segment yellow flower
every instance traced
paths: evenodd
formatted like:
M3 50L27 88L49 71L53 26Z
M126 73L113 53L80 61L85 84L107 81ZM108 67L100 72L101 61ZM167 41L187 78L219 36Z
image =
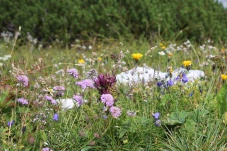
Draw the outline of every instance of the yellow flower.
M168 56L171 57L172 55L171 51L170 53L169 51Z
M81 59L79 60L78 61L79 64L84 64L86 62L82 59Z
M133 59L134 58L135 60L139 60L142 56L143 58L143 55L139 53L134 53L131 55Z
M226 80L227 79L227 75L222 74L221 76L222 80Z
M166 46L162 45L164 46L160 47L164 50L166 49Z
M191 61L187 60L188 61L183 61L182 64L186 67L191 65L192 64Z
M99 57L96 59L100 61L103 59Z

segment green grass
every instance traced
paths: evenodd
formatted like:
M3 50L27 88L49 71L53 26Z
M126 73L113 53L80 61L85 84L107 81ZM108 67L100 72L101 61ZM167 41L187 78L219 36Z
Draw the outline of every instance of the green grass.
M188 49L185 43L177 43L173 50L168 47L175 42L162 41L162 43L168 48L163 50L159 44L161 41L153 42L152 46L148 41L123 41L111 40L100 42L91 42L92 50L84 50L75 47L69 50L54 46L40 50L36 49L29 51L31 46L17 46L12 50L12 44L0 43L0 57L12 53L12 57L4 62L1 68L1 81L0 112L1 116L0 125L0 145L1 150L42 150L42 148L48 147L54 150L115 150L137 151L148 150L170 150L174 151L179 150L226 150L226 133L225 124L220 114L220 108L217 103L221 104L223 101L219 93L218 82L221 73L218 71L212 72L212 63L208 61L207 55L219 55L218 49L208 49L208 42L204 50L192 43ZM156 81L144 85L141 83L133 85L116 84L117 92L115 105L123 111L117 119L112 117L110 113L103 111L103 104L100 100L100 93L95 89L87 89L83 90L74 83L86 78L86 72L92 69L96 69L99 74L104 73L112 73L114 66L118 66L117 70L117 74L123 71L131 69L137 65L130 54L139 52L144 55L139 61L138 66L145 64L157 70L166 71L170 65L175 69L182 66L182 61L187 60L192 60L192 69L204 70L206 76L205 79L200 79L192 83L186 85L178 84L163 90L157 87ZM72 98L74 94L81 95L88 102L81 106L68 110L61 109L62 106L54 105L42 98L48 94L44 89L50 89L58 85L63 85L66 89L62 98ZM29 87L24 87L17 84L16 75L25 74L29 79ZM119 54L121 50L124 56L118 65L110 58L111 54ZM75 68L79 71L79 78L75 79L67 74L66 69ZM160 127L155 126L155 122L152 114L156 112L161 113L160 119L162 123ZM21 105L15 100L22 97L27 98L29 105ZM78 65L78 59L85 59L85 65ZM53 114L58 113L59 117L58 121L53 121ZM136 113L136 116L128 116L127 111L132 111ZM168 62L167 50L171 51L172 56ZM16 122L10 127L7 125L10 120ZM162 56L157 53L164 50L166 55ZM62 69L66 74L55 74ZM11 88L8 92L4 87L6 85ZM208 64L206 66L202 65L204 61ZM227 110L222 108L222 113ZM33 121L38 116L39 120ZM101 57L101 61L96 58ZM217 94L220 96L218 101ZM83 45L83 42L77 44ZM105 120L103 116L107 117Z

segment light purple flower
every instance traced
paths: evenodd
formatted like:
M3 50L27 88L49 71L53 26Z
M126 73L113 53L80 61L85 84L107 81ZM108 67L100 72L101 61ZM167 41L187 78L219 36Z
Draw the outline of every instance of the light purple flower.
M24 87L27 87L28 85L29 80L27 76L23 75L20 75L16 77L18 81L24 85Z
M121 114L121 112L122 112L120 108L113 106L111 108L110 106L109 112L110 110L111 114L114 118L118 118Z
M155 120L158 120L160 115L162 115L158 112L155 113L151 115L153 116Z
M53 99L52 96L50 96L46 95L45 98L46 100L51 102L52 104L56 104L57 103L56 100Z
M46 148L42 148L42 151L53 151L53 150L47 147Z
M183 83L187 83L189 81L187 77L186 78L186 74L183 73L182 76L182 81Z
M83 101L83 100L82 96L74 95L73 98L76 102L78 107L82 105Z
M86 87L95 88L94 83L94 81L90 79L86 79L78 82L75 83L78 85L83 89L88 88Z
M105 106L113 106L114 102L114 99L112 95L110 94L102 94L101 97L101 101L107 105Z
M60 97L62 97L64 95L65 87L63 86L54 86L56 87L52 87L54 88L52 89L56 91L56 95Z
M10 127L16 122L13 121L9 121L7 125Z
M134 117L135 115L136 117L136 112L131 111L127 111L128 116Z
M74 68L69 69L67 70L68 74L73 76L74 78L78 78L78 71Z
M58 114L54 114L53 119L54 121L58 121Z
M28 101L26 99L22 98L18 98L17 101L18 102L24 105L24 104L28 104Z

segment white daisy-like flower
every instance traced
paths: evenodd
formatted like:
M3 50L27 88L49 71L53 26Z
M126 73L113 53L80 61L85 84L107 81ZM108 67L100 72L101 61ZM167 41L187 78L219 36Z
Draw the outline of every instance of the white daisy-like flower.
M161 51L157 53L162 56L166 54L162 51Z

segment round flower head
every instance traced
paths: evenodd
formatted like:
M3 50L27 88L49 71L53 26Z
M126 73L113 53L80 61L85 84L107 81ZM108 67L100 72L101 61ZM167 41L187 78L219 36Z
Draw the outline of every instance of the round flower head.
M169 86L173 86L174 84L172 80L168 80L170 81L167 81L167 85Z
M187 60L185 61L183 61L182 64L186 67L191 66L192 62L191 64L191 61Z
M22 98L18 98L17 101L18 102L24 105L24 104L28 104L28 101L26 99Z
M86 62L82 59L81 59L79 60L78 61L79 64L84 64Z
M111 114L114 118L118 118L121 114L121 112L122 112L120 108L113 106L112 107L111 106L109 110Z
M82 105L83 101L83 100L82 96L74 95L73 98L75 100L78 107Z
M78 82L75 83L78 85L83 89L88 88L86 87L95 88L94 83L94 81L90 79L86 79Z
M226 80L227 79L227 75L223 74L221 76L222 80Z
M78 71L74 68L69 69L67 70L68 74L73 76L74 78L78 78Z
M131 55L133 59L138 60L143 57L143 55L139 53L134 53Z
M17 75L17 80L25 86L25 87L29 85L28 84L29 80L27 76L23 75L19 75L18 77Z
M58 114L54 114L53 119L54 121L58 121Z
M106 106L113 106L114 102L114 99L112 95L110 94L102 94L101 97L102 102L106 104Z

